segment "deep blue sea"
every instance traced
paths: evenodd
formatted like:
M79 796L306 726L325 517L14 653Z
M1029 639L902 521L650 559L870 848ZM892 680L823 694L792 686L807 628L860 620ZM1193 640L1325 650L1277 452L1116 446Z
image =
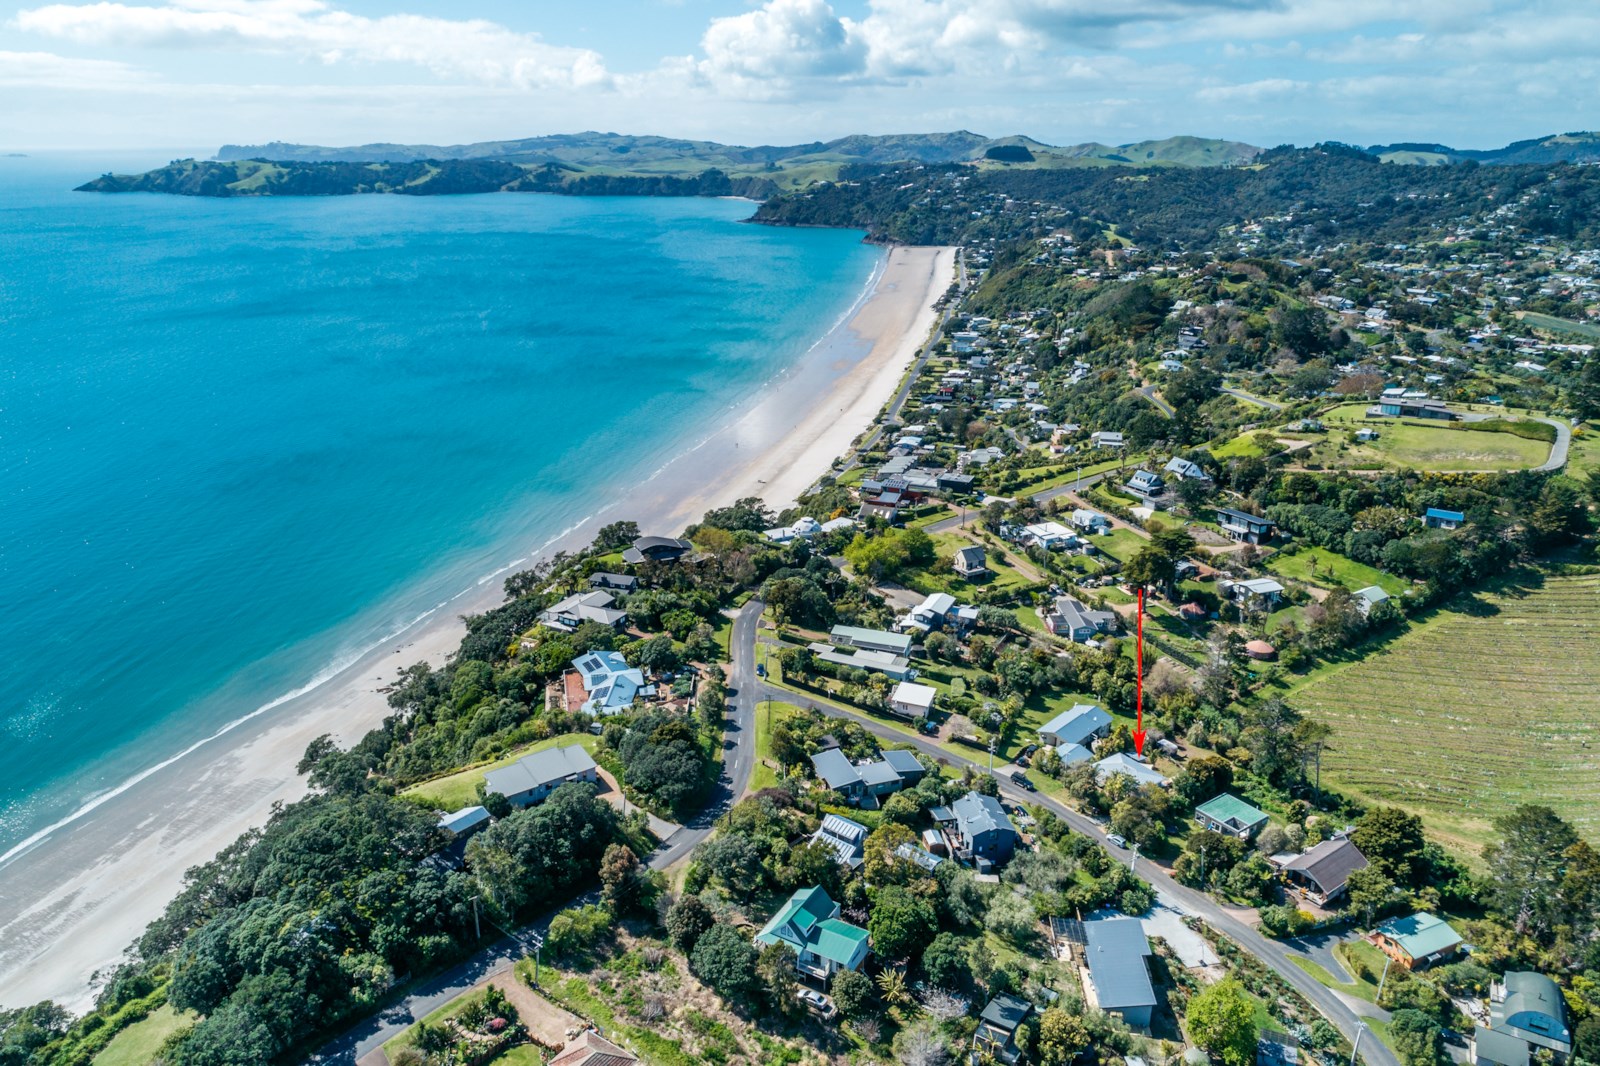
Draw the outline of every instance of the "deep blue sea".
M77 157L0 159L0 853L145 768L351 658L619 496L803 354L861 294L880 256L852 232L743 226L752 205L736 201L515 195L232 200L71 193L72 186L105 170L143 169L166 159Z

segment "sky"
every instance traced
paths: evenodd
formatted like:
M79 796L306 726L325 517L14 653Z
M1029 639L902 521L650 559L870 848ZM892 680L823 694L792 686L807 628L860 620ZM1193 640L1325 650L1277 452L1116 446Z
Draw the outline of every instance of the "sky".
M185 148L208 153L223 143L459 143L585 130L691 137L743 144L802 143L845 135L970 130L992 136L1022 133L1052 144L1121 143L1180 134L1221 137L1263 145L1339 140L1359 144L1422 141L1478 148L1600 124L1600 0L640 0L66 0L59 2L0 1L0 150Z

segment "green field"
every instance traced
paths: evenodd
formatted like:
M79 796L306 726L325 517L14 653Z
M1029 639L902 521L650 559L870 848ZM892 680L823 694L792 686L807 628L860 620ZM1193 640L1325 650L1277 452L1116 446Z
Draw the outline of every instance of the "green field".
M509 765L527 754L555 747L576 743L592 754L599 738L591 734L581 733L553 737L524 746L499 759L412 786L402 791L401 796L416 799L435 809L451 811L478 803L477 788L487 771Z
M772 729L801 708L788 702L762 701L756 706L756 747L755 760L747 790L753 792L776 785L778 781L777 771L767 763L771 756L771 743Z
M1550 444L1505 433L1477 432L1436 428L1410 423L1391 423L1379 427L1380 438L1374 442L1353 446L1350 454L1359 460L1369 455L1396 465L1438 472L1465 472L1527 469L1542 464L1550 455Z
M169 1005L163 1005L141 1021L128 1026L115 1036L108 1045L91 1060L91 1066L146 1066L153 1060L165 1041L173 1035L195 1024L196 1016L191 1013L179 1013Z
M1570 334L1591 340L1600 339L1600 325L1588 322L1580 322L1532 312L1520 312L1517 317L1524 323L1533 327L1550 331Z
M1460 600L1361 661L1323 673L1288 697L1294 707L1335 727L1335 736L1323 760L1324 782L1371 802L1399 805L1423 814L1431 830L1456 849L1471 854L1492 835L1491 819L1521 803L1551 805L1592 839L1600 838L1600 655L1595 654L1595 634L1600 631L1600 575L1560 577L1519 576L1496 592Z
M1337 585L1341 585L1352 591L1374 585L1379 586L1392 595L1399 595L1407 586L1407 582L1377 569L1324 549L1308 549L1292 554L1275 554L1265 564L1266 569L1274 573L1330 589Z

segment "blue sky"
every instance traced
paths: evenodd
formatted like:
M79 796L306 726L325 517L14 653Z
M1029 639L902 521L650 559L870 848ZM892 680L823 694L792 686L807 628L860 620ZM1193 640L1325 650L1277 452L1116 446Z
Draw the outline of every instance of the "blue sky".
M1482 148L1552 132L1600 127L1600 0L836 0L586 0L564 3L464 0L0 0L0 147L7 149L185 147L284 140L330 144L388 141L450 143L592 129L705 138L737 143L795 143L849 134L969 129L992 135L1025 133L1051 143L1124 142L1185 132L1270 144L1336 139L1360 143L1419 140Z

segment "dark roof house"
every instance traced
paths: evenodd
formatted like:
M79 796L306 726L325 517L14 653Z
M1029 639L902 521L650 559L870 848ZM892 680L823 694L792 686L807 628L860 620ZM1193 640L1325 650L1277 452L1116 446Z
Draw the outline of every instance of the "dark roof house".
M1344 894L1349 874L1368 865L1366 858L1349 839L1326 840L1283 865L1284 874L1301 889L1302 894L1321 907Z
M1129 917L1114 917L1084 922L1085 952L1095 1002L1101 1010L1121 1016L1125 1023L1134 1028L1148 1028L1157 999L1150 979L1147 958L1152 954L1140 920Z
M676 538L653 536L644 536L634 541L632 546L624 551L622 558L624 562L637 565L646 561L665 562L676 561L693 550L693 546L689 541Z

